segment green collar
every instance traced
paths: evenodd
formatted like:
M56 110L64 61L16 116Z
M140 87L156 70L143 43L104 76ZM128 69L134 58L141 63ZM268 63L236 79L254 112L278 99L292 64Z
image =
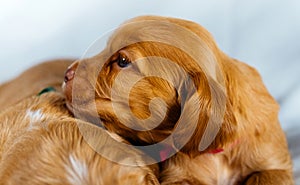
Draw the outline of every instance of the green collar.
M52 87L49 87L45 88L37 94L39 95L37 96L41 96L43 94L50 92L55 92L56 90L56 89Z

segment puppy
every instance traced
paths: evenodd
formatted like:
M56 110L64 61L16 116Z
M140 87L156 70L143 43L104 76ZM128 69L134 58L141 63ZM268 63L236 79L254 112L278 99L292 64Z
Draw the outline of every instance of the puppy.
M24 99L16 105L7 109L0 114L0 185L11 185L28 184L32 185L51 184L61 185L90 184L100 185L105 184L126 184L130 185L134 184L141 185L159 184L155 174L158 170L156 164L149 167L144 164L144 154L134 149L126 150L120 146L121 139L113 135L110 135L100 128L89 123L77 120L71 117L65 106L65 101L61 94L52 92L39 96L35 96ZM97 138L98 152L91 148L88 142L88 138L92 138L89 142L93 142L93 137ZM131 156L135 156L136 161L131 160ZM113 158L117 160L112 161L107 158L109 156L111 160Z
M65 82L63 87L67 100L67 106L76 117L104 126L109 132L117 134L142 150L149 151L150 146L160 146L152 148L150 154L154 156L161 156L155 159L162 161L161 165L160 182L164 184L265 184L293 184L291 159L288 151L286 139L278 120L278 105L268 92L264 85L258 72L250 66L229 57L219 49L209 32L194 22L179 19L153 16L141 16L128 21L119 27L112 35L108 41L107 46L102 52L95 56L77 61L69 67L65 75Z
M37 95L40 92L47 87L54 87L57 91L61 91L61 82L64 77L64 73L68 66L75 60L67 59L61 59L57 60L47 61L32 67L24 72L16 78L1 85L0 86L0 111L24 99L33 95Z

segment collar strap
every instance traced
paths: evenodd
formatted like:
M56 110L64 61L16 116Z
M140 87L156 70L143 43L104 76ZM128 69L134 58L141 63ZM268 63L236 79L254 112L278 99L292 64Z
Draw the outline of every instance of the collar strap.
M227 148L227 150L233 150L240 142L240 140L238 139L236 140L232 143L229 144ZM206 153L212 154L216 154L224 152L224 149L222 148L218 148L216 149L210 150Z
M164 161L170 157L173 152L174 154L174 150L173 147L169 146L171 145L164 144L163 147L163 149L159 151L159 153L160 161Z
M218 148L213 150L208 151L209 154L217 154L225 151L224 150L223 148Z
M37 96L41 96L43 94L50 92L54 92L57 90L55 88L50 86L50 87L45 88L37 94L39 95Z
M160 161L164 161L169 158L172 153L174 152L174 148L169 145L165 144L163 144L163 148L159 152ZM236 140L232 143L229 144L227 148L227 150L233 150L240 142L240 140L238 139ZM210 150L206 153L211 154L216 154L221 153L225 151L223 148L219 148L211 150Z

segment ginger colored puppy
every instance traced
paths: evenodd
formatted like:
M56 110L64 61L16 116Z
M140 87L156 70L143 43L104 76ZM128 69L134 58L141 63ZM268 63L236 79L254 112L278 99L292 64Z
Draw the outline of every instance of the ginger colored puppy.
M0 185L18 185L22 184L35 185L49 184L54 185L67 185L86 184L101 185L106 184L123 185L158 184L155 174L158 170L156 166L147 167L143 162L142 153L136 150L128 150L124 151L114 139L102 129L85 122L80 121L70 117L65 105L64 98L58 93L49 93L39 96L34 96L21 101L20 103L7 109L0 114ZM82 134L79 129L79 125L84 126L96 137L99 145L99 149L108 156L114 156L119 159L124 165L109 160L94 151L84 139ZM133 161L124 155L130 156L136 156L137 161ZM116 136L113 137L121 141Z
M75 60L67 59L62 59L60 60L54 60L45 62L32 67L24 72L20 75L14 79L7 82L1 85L0 86L0 111L6 108L10 105L13 105L23 99L37 94L42 90L47 87L54 87L57 91L61 91L61 82L64 77L64 73L68 66Z
M106 48L96 56L78 61L71 65L65 75L64 92L67 98L67 105L76 117L98 124L102 124L108 131L119 135L134 145L147 147L156 143L163 149L149 152L158 154L162 159L160 178L161 184L208 184L212 185L219 184L232 185L236 184L287 185L293 184L292 165L286 139L278 120L278 114L279 106L266 89L257 71L249 66L224 54L217 46L210 33L197 24L189 21L179 19L153 16L144 16L132 19L119 27L110 38ZM179 152L174 155L170 150Z

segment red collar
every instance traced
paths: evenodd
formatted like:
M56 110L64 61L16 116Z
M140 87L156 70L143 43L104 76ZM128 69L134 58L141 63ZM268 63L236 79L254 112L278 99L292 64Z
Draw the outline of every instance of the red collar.
M160 151L159 150L160 161L164 161L170 157L170 156L174 151L173 147L172 147L169 145L164 145L163 149Z
M162 150L159 151L160 161L164 161L170 157L173 153L174 152L174 148L173 148L169 145L165 144L162 146L164 146ZM240 142L240 140L238 139L236 140L232 143L230 143L226 149L227 151L230 150L234 149ZM223 148L219 148L211 150L210 150L206 153L211 154L217 154L221 153L225 151Z
M240 142L240 140L238 139L236 140L232 143L230 143L226 149L227 150L231 150L235 148ZM224 152L224 149L222 148L218 148L216 149L210 150L206 153L212 154L216 154Z
M213 154L217 154L225 151L224 150L223 148L216 148L218 149L211 150L206 153Z

